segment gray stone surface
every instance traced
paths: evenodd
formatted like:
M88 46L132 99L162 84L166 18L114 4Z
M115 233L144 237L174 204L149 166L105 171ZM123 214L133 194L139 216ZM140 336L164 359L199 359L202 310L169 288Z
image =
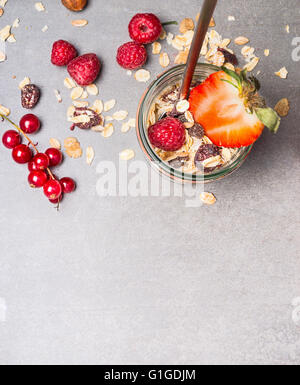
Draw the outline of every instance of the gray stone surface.
M126 135L116 134L108 140L89 132L75 132L84 147L92 143L98 156L90 169L83 160L74 161L67 159L56 174L73 176L78 182L77 192L65 200L59 213L49 206L40 191L30 191L26 181L26 169L13 163L7 150L0 148L1 204L0 208L1 250L0 267L0 364L61 363L146 364L300 364L300 330L295 322L296 310L291 301L300 296L300 261L299 194L300 188L299 63L292 60L292 39L300 34L300 9L298 0L221 0L216 13L217 30L225 37L248 36L262 58L259 68L264 93L272 106L282 97L289 96L292 110L275 137L265 132L247 161L237 173L208 187L219 200L214 207L186 208L183 199L174 197L100 198L96 191L97 176L96 167L101 160L118 160L118 153L125 148L135 148L138 160L144 159L133 131ZM61 83L67 73L50 65L49 56L52 41L63 38L73 41L81 52L95 51L102 59L105 66L98 82L103 100L117 96L119 109L127 108L133 117L144 87L117 67L114 59L117 46L128 39L127 22L136 11L153 11L166 21L197 14L201 2L194 0L113 0L107 1L91 0L90 5L82 15L90 21L85 29L74 29L69 22L77 16L64 9L58 1L42 0L48 12L40 14L34 10L34 0L9 0L0 23L0 28L20 17L22 26L14 32L18 43L7 45L8 60L0 65L1 103L12 108L12 117L17 121L22 116L17 85L27 75L42 88L43 96L35 112L42 118L43 128L38 136L40 147L46 147L51 136L62 140L69 135L65 115L69 102L68 94ZM287 81L276 78L273 73L286 65L290 73ZM61 90L65 102L57 104L52 90L56 88ZM148 67L154 75L161 71L156 61L152 59ZM272 50L269 58L262 57L264 48ZM235 15L236 22L227 22L228 15ZM49 31L43 34L41 29L47 23ZM286 24L290 24L291 34L285 32ZM168 52L174 56L175 51L168 47ZM1 124L2 131L9 126Z

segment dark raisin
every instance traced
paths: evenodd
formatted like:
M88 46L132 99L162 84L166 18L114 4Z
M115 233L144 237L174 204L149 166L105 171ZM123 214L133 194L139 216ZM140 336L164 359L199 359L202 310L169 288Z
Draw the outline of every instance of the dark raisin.
M218 48L218 51L222 53L223 53L224 57L225 57L225 61L232 64L232 65L237 66L238 64L238 60L236 56L227 50L223 48Z
M201 139L203 138L205 133L204 129L200 124L196 123L194 123L196 124L192 127L188 129L188 132L190 136L196 138Z
M194 162L195 162L196 167L197 167L199 163L204 161L207 159L220 155L220 151L219 147L218 147L213 144L206 144L200 146L195 156Z
M171 167L175 169L177 169L185 165L184 164L184 163L189 160L189 156L185 156L181 157L180 156L176 158L171 160L168 162Z
M39 100L40 96L40 92L39 88L35 85L34 84L31 84L24 86L21 91L21 99L22 107L26 109L32 109L35 107Z
M90 117L90 121L86 123L75 123L75 126L81 129L89 129L95 126L97 126L103 124L103 120L101 116L94 111L88 108L80 107L81 108L76 108L74 115L74 116L87 115Z

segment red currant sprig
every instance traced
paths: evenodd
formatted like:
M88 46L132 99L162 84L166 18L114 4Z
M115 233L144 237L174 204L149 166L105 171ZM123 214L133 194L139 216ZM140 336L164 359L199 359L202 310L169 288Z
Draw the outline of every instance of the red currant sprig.
M40 153L37 148L37 145L31 140L27 134L36 132L40 127L40 120L34 115L30 114L23 117L20 122L20 127L19 127L7 117L0 114L2 120L6 120L15 127L18 131L10 130L5 132L2 138L2 141L5 147L12 150L12 156L15 161L20 164L28 164L29 175L28 178L29 185L33 188L43 188L44 193L51 203L56 204L58 209L64 193L70 193L74 191L76 187L74 180L70 178L63 178L59 180L55 177L50 168L59 165L63 159L61 151L53 148L48 149L45 153ZM28 141L28 145L22 144L22 136ZM32 155L34 151L36 155Z

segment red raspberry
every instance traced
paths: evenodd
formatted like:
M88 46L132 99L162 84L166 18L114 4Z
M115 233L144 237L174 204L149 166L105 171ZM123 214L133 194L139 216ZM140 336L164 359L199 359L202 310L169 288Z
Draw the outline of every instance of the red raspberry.
M77 50L68 42L63 40L59 40L53 44L51 59L52 64L56 65L57 66L65 66L69 64L72 60L78 56Z
M186 140L186 132L185 127L182 122L175 118L168 117L159 121L148 129L148 133L149 139L152 145L156 147L165 151L176 151L180 149L184 144Z
M160 21L156 15L152 14L136 14L132 19L129 24L129 33L132 40L138 43L145 44L152 43L158 39L162 31L162 26Z
M78 57L70 62L67 68L70 75L76 82L79 85L83 86L87 86L91 84L95 81L99 74L101 68L101 64L98 58L95 54L87 54Z
M142 45L138 43L133 42L129 42L119 47L117 54L117 61L121 67L125 68L126 69L133 70L141 67L146 63L147 59L147 53L146 48Z

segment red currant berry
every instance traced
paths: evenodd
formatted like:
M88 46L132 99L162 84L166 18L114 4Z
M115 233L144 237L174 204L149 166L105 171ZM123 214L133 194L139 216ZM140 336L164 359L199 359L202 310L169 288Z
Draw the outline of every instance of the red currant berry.
M33 163L35 163L36 169L39 170L44 170L48 168L50 164L50 162L49 158L46 154L42 153L38 153L33 159Z
M72 179L68 177L64 177L66 178L62 178L60 181L64 193L71 193L75 190L76 186L76 185L73 179Z
M50 167L54 167L60 164L61 164L63 158L62 153L60 150L54 148L50 148L45 151L45 152L48 157L50 161Z
M36 171L38 171L38 169L36 165L33 161L30 161L28 164L28 168L29 172Z
M27 146L23 144L20 144L14 148L12 152L12 156L16 163L23 164L30 162L32 158L32 153L31 149Z
M57 205L58 204L62 201L63 197L63 196L62 194L59 198L55 199L49 199L50 203Z
M51 179L43 186L44 192L48 199L54 200L60 198L60 197L62 194L62 187L59 181Z
M40 121L37 116L36 116L32 114L28 114L24 116L23 117L20 121L20 127L25 133L30 134L36 133L40 128L41 124Z
M8 130L10 131L5 132L2 138L2 142L5 147L9 149L13 149L14 148L20 144L22 140L20 134L16 131L12 130Z
M30 173L28 177L28 181L31 187L34 188L40 188L44 186L48 179L48 175L43 171L39 171L41 170L37 171L34 171Z

